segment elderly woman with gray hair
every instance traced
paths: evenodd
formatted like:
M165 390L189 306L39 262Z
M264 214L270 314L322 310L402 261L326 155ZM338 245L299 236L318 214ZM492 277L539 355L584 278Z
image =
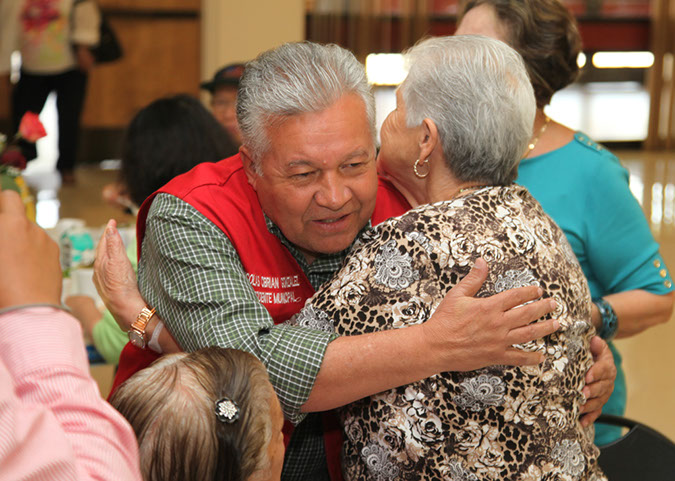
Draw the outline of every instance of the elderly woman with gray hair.
M282 430L283 414L263 364L253 355L239 350L208 347L189 354L182 353L165 356L123 383L109 401L132 425L140 445L141 472L145 481L164 481L174 479L185 481L279 481L281 474L284 450Z
M427 39L408 52L411 71L397 92L397 107L384 122L378 167L408 199L414 210L381 224L364 234L333 281L325 284L293 320L300 325L320 326L344 335L400 328L426 322L447 291L468 273L473 263L489 261L491 273L478 296L486 296L519 286L538 285L545 296L556 300L561 330L541 340L517 347L546 355L542 365L527 367L492 366L478 371L446 373L362 399L339 410L345 436L343 467L347 480L413 480L434 479L473 480L605 479L597 464L598 451L592 442L593 434L578 422L585 374L592 361L588 345L594 333L590 316L591 299L583 273L563 234L526 189L514 184L518 163L530 138L536 107L532 89L520 55L505 44L484 36Z

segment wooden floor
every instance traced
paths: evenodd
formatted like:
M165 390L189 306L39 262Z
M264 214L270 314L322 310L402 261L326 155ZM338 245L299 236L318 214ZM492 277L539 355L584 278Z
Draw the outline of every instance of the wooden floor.
M629 393L627 416L645 422L675 440L675 322L671 321L630 339L619 340L617 344L624 357ZM665 154L646 153L637 151L618 151L618 155L631 173L631 187L643 206L647 218L651 220L654 233L661 246L663 256L671 269L675 269L675 153ZM101 187L116 178L116 171L104 171L96 167L84 167L77 170L78 184L74 186L61 188L57 195L60 205L59 217L81 217L91 226L101 226L110 218L115 218L122 223L133 223L133 218L104 205L100 197ZM110 375L109 371L103 371L102 377ZM105 390L106 380L104 379L101 387Z

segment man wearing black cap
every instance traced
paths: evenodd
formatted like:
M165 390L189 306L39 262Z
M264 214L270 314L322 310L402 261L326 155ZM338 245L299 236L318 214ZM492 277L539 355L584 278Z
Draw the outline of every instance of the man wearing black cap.
M212 94L211 101L211 108L214 116L228 131L238 146L242 141L236 117L236 100L239 82L244 70L244 64L230 64L218 70L211 81L201 83L201 88L208 90Z

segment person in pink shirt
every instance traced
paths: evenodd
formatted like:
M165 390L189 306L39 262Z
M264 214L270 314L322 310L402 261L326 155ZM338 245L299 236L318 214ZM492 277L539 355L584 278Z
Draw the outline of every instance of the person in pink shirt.
M96 384L90 375L80 327L77 321L60 307L61 273L58 258L58 248L45 232L26 218L23 203L16 192L0 190L0 480L141 480L137 444L133 431L120 414L101 398Z

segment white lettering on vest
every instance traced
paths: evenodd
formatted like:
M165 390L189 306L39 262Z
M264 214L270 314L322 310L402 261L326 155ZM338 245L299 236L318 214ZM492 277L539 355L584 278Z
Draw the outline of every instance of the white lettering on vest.
M247 273L248 280L252 287L260 287L268 289L280 289L278 288L286 289L300 286L299 276L295 275L278 277L262 276L258 274Z
M297 303L301 302L301 298L297 296L294 288L301 286L298 275L293 275L277 277L278 276L265 276L251 273L247 273L247 279L255 291L259 301L263 304L282 304ZM255 288L275 290L278 292L264 292ZM279 292L279 289L291 289Z
M298 287L300 285L299 280L297 275L293 275L295 276L286 276L281 278L281 287L284 288Z
M266 304L282 304L297 303L301 301L300 298L295 296L295 292L291 291L277 292L265 292L255 291L258 298L261 303Z
M261 276L260 281L261 281L260 286L261 287L271 289L278 289L280 284L280 280L279 277L275 277Z
M273 294L269 292L263 292L255 291L257 296L259 300L262 304L272 304L273 302Z

